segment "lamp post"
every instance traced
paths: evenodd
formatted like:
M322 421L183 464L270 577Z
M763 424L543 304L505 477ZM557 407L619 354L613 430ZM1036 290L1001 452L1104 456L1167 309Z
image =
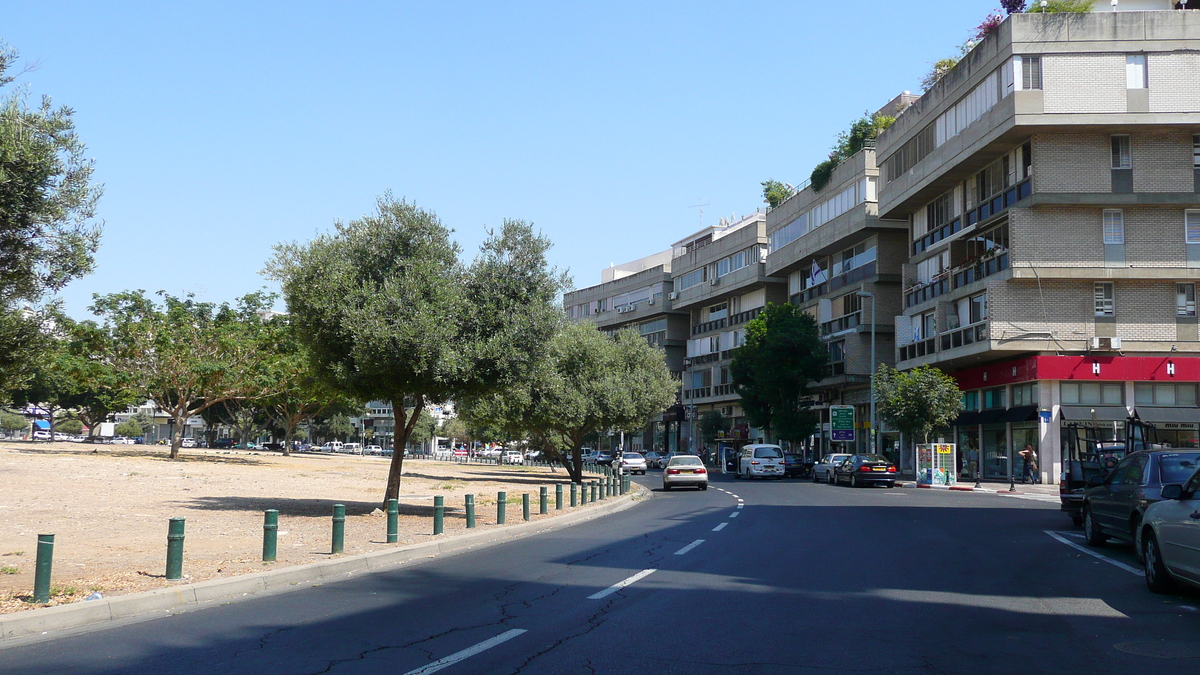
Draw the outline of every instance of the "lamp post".
M860 289L855 295L861 298L870 298L872 306L871 317L871 332L870 349L871 353L870 396L870 428L871 454L878 454L878 440L876 416L876 396L875 389L876 367L876 307L877 303L874 294Z

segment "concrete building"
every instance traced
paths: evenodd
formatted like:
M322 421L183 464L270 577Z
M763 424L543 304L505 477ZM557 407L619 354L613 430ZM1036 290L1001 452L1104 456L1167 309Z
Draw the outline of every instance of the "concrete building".
M1178 3L1120 0L1118 10L1079 14L1016 14L1007 19L877 139L879 219L909 222L908 260L903 267L902 312L895 318L896 362L900 369L932 364L954 374L964 392L964 410L952 433L964 459L975 451L983 478L1003 480L1021 471L1013 454L1029 444L1039 451L1041 478L1055 480L1071 425L1108 437L1123 437L1128 415L1158 424L1160 438L1178 446L1198 446L1200 361L1195 295L1200 275L1200 12L1168 10Z

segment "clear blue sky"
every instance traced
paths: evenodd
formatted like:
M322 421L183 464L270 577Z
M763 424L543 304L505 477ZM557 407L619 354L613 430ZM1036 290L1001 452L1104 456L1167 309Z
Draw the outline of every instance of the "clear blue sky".
M932 62L953 53L997 2L976 0L928 2L670 2L543 3L387 2L59 2L8 0L0 14L0 37L40 67L20 80L34 93L76 109L76 122L106 190L98 211L107 224L95 274L76 281L62 294L71 315L84 316L92 294L130 289L190 291L207 300L226 301L267 284L259 274L275 243L302 239L371 210L376 196L388 190L437 212L469 254L504 217L531 220L555 242L551 260L570 271L577 287L597 284L600 268L659 251L699 227L698 199L705 199L704 224L762 206L760 182L770 177L795 183L805 178L852 119L917 84Z

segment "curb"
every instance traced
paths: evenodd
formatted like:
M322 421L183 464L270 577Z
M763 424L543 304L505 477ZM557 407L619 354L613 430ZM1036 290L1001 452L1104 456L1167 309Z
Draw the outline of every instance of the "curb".
M898 484L898 487L926 489L945 490L963 492L974 492L1007 495L1015 495L1026 494L1021 492L996 489L982 488L977 488L970 486L960 486L956 485L950 486L907 483L902 485Z
M642 500L653 498L652 490L634 483L637 489L633 494L614 498L609 502L544 521L524 523L466 534L446 536L437 540L390 549L234 577L180 585L98 600L79 602L0 615L0 648L15 640L45 633L137 618L144 620L166 615L179 608L203 605L217 601L234 602L251 599L266 591L282 592L315 582L337 580L357 573L378 572L440 555L493 546L507 541L561 529L626 510Z

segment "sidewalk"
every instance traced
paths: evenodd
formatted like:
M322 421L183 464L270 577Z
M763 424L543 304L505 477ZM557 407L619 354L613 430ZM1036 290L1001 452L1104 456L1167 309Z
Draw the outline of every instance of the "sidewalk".
M1022 484L1018 482L1014 486L1014 491L1009 492L1009 482L982 482L980 487L976 488L974 483L970 481L963 481L950 486L936 485L918 485L913 480L904 483L901 487L910 488L933 489L968 492L981 492L1005 495L1023 495L1029 497L1052 497L1054 502L1058 502L1059 488L1057 484Z

